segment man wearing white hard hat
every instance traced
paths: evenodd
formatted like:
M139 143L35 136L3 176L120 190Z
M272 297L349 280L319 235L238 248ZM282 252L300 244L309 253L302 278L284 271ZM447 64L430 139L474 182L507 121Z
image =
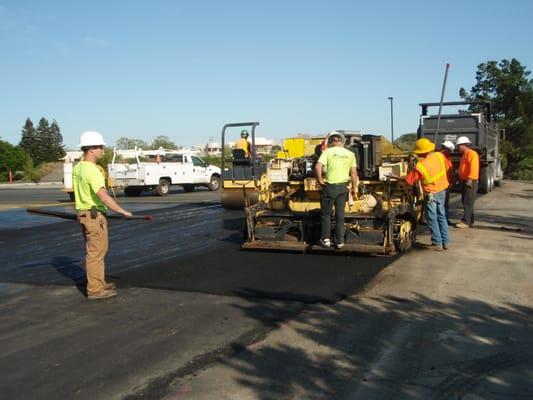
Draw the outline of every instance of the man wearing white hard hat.
M450 141L445 141L441 143L440 148L441 153L443 154L447 161L446 163L447 169L447 175L449 183L449 187L446 190L445 202L444 205L446 218L449 226L451 222L449 218L449 205L450 191L454 181L453 178L453 166L451 158L451 154L455 148L454 144Z
M479 156L477 152L471 148L472 143L469 138L465 136L460 136L455 143L457 149L462 155L458 171L458 177L462 186L462 201L464 212L462 221L455 225L456 227L461 229L473 227L474 223L474 205L478 188L479 174Z
M78 220L81 225L86 244L86 257L87 297L90 301L113 297L117 295L114 283L105 283L105 268L104 259L108 249L108 229L106 213L108 208L127 217L132 216L130 212L123 209L107 192L105 185L105 178L96 163L104 154L104 140L100 133L88 130L81 135L79 145L84 153L83 160L76 165L73 170L73 186L75 198L75 205Z

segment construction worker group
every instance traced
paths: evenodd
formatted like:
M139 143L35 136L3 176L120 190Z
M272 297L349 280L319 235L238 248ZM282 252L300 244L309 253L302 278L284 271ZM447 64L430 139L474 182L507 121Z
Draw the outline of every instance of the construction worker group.
M462 136L457 139L455 145L450 141L443 142L439 151L435 151L435 144L426 138L421 138L416 141L413 153L417 156L418 161L413 169L404 177L392 176L392 178L401 179L411 185L420 182L425 196L424 211L427 225L431 233L431 244L428 248L438 251L448 249L450 241L448 228L450 223L448 206L449 200L449 192L454 183L453 167L450 157L455 148L462 155L458 171L458 182L461 188L464 213L461 221L454 226L461 229L472 227L474 223L474 205L479 177L479 154L471 148L472 144L468 137Z
M462 155L458 171L458 179L462 189L463 218L455 227L463 229L474 225L474 206L479 177L479 156L471 147L471 143L467 136L460 136L454 145L451 141L442 142L440 150L435 152L435 144L426 138L417 139L413 152L419 160L412 170L404 177L390 175L394 179L400 179L411 185L420 182L425 196L424 209L425 218L431 234L431 245L427 247L439 252L450 247L448 202L450 189L453 184L452 163L449 156L456 149ZM107 193L104 176L97 163L104 155L104 138L99 132L87 131L80 136L80 146L84 154L83 160L73 168L73 184L77 216L86 244L85 262L87 281L87 299L94 300L109 298L117 295L115 284L106 282L104 258L108 250L108 230L106 213L108 208L125 217L131 217L132 213L124 209ZM344 245L344 208L349 195L357 197L358 180L355 154L344 147L345 139L342 133L334 131L325 139L325 147L317 161L315 171L319 184L323 186L321 194L321 235L319 244L324 247L334 247L340 250ZM241 131L241 140L235 144L235 148L244 152L244 157L250 157L251 150L247 131ZM334 242L330 238L333 206L335 209L335 225ZM351 193L347 192L350 185Z

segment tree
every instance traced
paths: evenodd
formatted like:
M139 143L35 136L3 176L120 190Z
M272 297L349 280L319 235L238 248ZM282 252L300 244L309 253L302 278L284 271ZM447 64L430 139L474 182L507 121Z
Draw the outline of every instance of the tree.
M0 180L5 181L9 172L15 173L16 171L20 171L24 169L26 164L29 160L29 155L19 146L14 146L7 142L0 139Z
M478 65L478 69L476 73L476 83L469 92L461 88L459 94L463 99L471 101L483 100L492 102L493 119L505 130L506 140L503 146L504 152L507 159L506 173L511 174L518 169L523 161L529 158L533 158L533 81L528 78L530 72L517 60L513 58L511 61L504 59L499 62L489 61ZM479 111L479 107L473 104L468 111Z
M39 121L36 131L36 136L35 153L33 157L35 164L41 164L41 163L53 160L53 152L52 141L50 127L48 120L46 118L42 117Z
M22 129L22 135L20 140L19 145L30 157L34 158L36 154L36 131L34 127L33 122L28 117Z
M51 146L53 150L53 161L59 160L61 158L65 156L65 152L63 142L63 138L58 124L55 118L50 126L50 130Z
M171 141L170 140L168 136L156 136L153 140L151 146L152 149L157 149L161 147L165 149L177 149L177 147L175 143Z
M138 139L132 139L124 137L120 137L116 142L115 145L117 149L124 150L133 149L136 147L143 149L147 149L150 147L145 141Z
M401 149L409 152L413 150L415 142L416 142L417 138L417 134L415 133L409 133L402 135L394 141L394 144Z

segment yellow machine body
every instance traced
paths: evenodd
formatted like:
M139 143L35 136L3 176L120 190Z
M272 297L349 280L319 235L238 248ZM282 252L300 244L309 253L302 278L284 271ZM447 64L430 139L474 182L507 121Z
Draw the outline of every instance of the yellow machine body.
M345 206L346 241L344 251L390 254L408 249L413 244L416 225L421 213L422 193L402 181L389 180L388 175L405 176L411 161L410 157L381 136L353 134L345 134L348 148L357 153L360 184L356 198L349 196ZM320 229L320 201L322 188L314 174L314 165L318 157L316 146L321 144L324 138L291 138L284 140L283 156L269 161L266 172L260 178L258 204L246 208L247 224L247 238L242 247L252 249L266 249L304 250L315 249Z

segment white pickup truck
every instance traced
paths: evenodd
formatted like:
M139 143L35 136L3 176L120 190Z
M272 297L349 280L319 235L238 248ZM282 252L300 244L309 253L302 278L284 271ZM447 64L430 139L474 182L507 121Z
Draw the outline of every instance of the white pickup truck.
M138 196L142 191L152 190L158 195L163 196L169 193L171 185L181 185L185 191L190 192L197 186L204 186L213 191L219 190L221 183L221 171L218 167L209 165L199 157L189 152L174 150L166 150L162 149L145 151L138 149L132 150L114 150L113 160L108 166L108 181L110 186L122 188L127 196ZM117 154L126 159L135 159L134 163L115 162ZM144 158L149 158L149 161L140 161Z

